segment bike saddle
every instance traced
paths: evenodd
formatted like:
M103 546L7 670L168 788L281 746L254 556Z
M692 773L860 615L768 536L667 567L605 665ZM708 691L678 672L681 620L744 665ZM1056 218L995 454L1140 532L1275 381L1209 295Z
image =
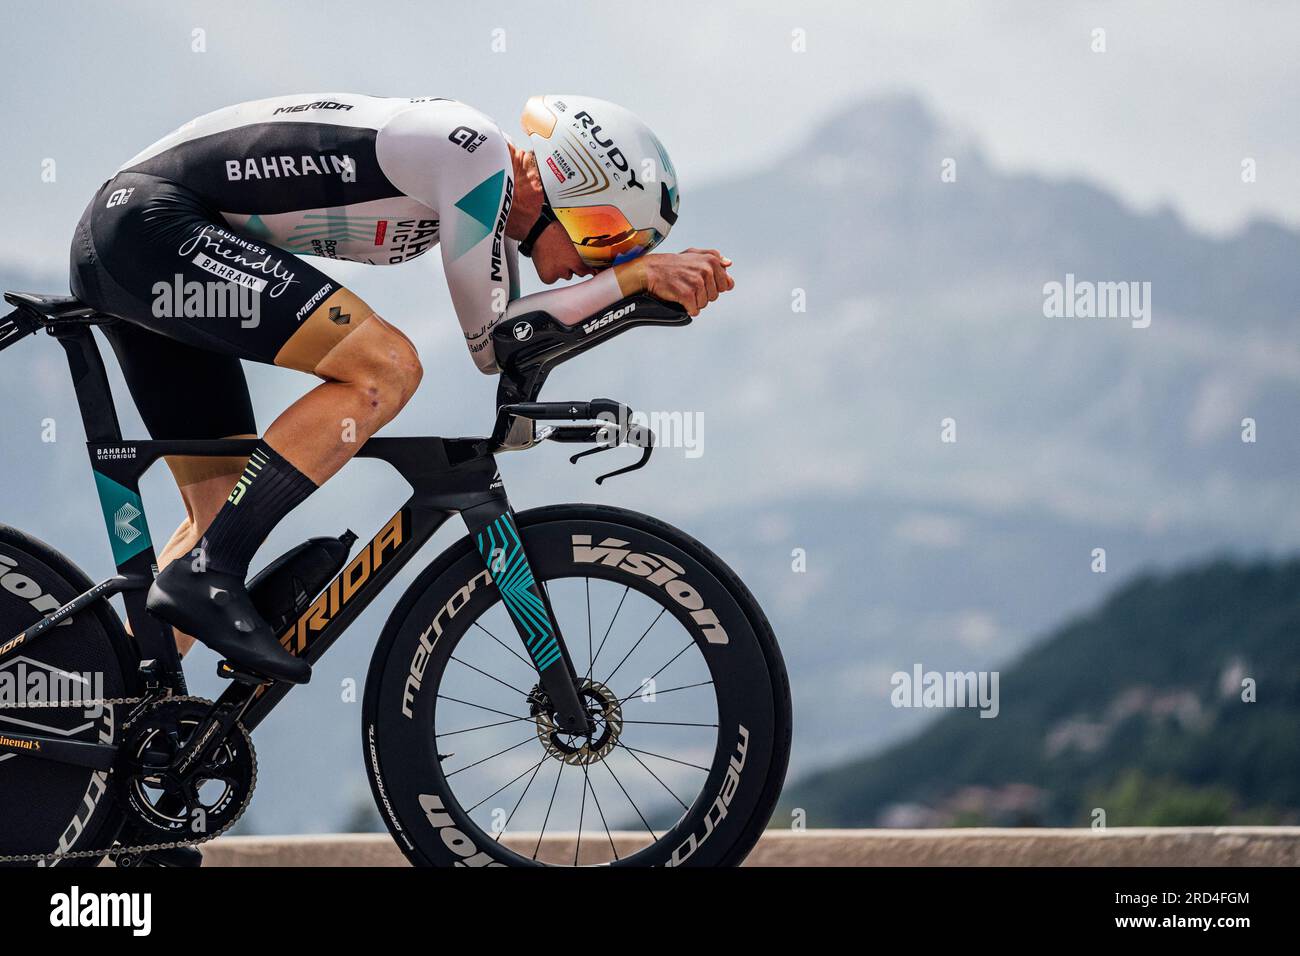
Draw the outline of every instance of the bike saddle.
M4 295L5 300L13 305L27 308L50 319L84 318L95 314L96 310L73 296L51 295L15 292L9 292Z
M309 662L293 655L280 644L276 635L255 609L241 578L210 569L196 572L186 560L173 561L158 575L147 596L146 606L149 611L218 652L241 670L270 679L295 684L307 683L312 675Z

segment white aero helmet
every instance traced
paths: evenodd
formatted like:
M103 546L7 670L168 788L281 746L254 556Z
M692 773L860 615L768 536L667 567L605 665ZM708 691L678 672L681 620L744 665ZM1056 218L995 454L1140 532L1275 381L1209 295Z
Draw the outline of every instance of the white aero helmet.
M587 96L540 95L529 98L521 118L539 168L548 207L544 212L560 222L585 263L596 268L613 265L646 253L664 239L677 219L679 200L675 170L663 146L653 132L632 113L616 104ZM531 241L520 247L525 254L531 250Z

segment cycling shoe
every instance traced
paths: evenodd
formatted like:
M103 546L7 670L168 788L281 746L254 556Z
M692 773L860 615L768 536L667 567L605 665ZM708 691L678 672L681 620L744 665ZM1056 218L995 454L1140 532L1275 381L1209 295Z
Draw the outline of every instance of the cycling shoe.
M200 641L243 669L268 678L294 684L308 683L311 675L310 663L291 654L281 645L276 635L255 609L241 578L213 570L195 571L186 560L178 560L171 563L158 575L147 596L146 606L150 612Z

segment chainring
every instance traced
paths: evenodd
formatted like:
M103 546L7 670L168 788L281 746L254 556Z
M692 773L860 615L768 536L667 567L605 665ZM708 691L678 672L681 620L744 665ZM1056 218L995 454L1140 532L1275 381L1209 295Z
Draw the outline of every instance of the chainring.
M158 701L133 723L118 753L109 782L129 827L143 837L166 841L203 842L227 830L245 812L256 784L256 757L249 732L238 722L218 747L214 755L178 775L171 767L175 757L209 715L212 703L201 698L175 697Z

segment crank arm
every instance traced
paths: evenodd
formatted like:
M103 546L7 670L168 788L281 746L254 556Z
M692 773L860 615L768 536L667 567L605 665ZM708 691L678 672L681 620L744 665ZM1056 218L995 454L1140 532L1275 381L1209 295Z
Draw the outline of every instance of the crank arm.
M179 777L183 777L193 765L220 746L255 697L255 688L251 688L243 700L232 703L215 702L200 728L194 733L182 751L177 754L170 769Z

